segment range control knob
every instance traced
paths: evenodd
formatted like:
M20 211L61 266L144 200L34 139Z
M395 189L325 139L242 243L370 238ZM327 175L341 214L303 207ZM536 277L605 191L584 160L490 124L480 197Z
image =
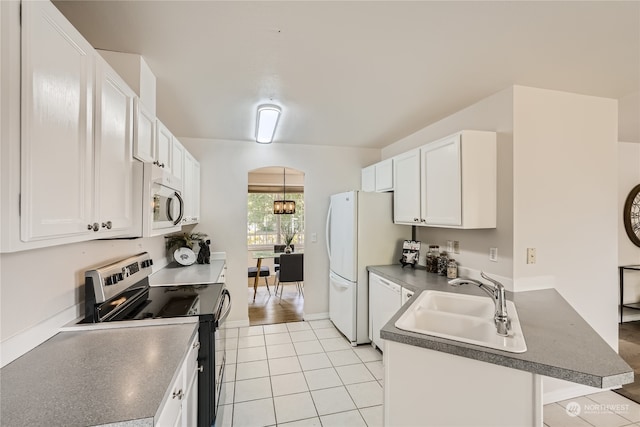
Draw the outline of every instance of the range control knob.
M115 274L113 275L112 275L106 279L108 285L115 285L119 280L116 274Z
M114 274L114 277L118 278L117 279L117 281L120 281L124 279L124 277L123 273L118 273Z
M141 263L141 267L143 268L147 268L151 266L152 264L152 260L150 259L146 260L143 260Z
M112 276L109 276L104 279L105 286L108 286L113 284L112 280Z

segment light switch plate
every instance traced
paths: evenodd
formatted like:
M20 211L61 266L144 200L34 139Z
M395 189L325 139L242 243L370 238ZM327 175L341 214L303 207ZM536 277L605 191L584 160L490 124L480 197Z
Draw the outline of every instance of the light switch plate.
M497 262L498 254L498 248L490 248L489 255L489 259L490 261Z

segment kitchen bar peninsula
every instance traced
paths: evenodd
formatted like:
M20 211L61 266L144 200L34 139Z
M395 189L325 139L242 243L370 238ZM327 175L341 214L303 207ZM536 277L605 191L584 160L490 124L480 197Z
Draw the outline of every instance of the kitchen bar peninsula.
M554 289L507 293L507 298L515 303L527 348L525 353L512 353L457 341L402 330L395 327L395 323L423 291L428 290L487 296L477 287L468 285L456 287L450 286L446 278L429 273L422 269L403 269L399 266L369 266L368 270L415 292L414 296L401 308L381 330L381 336L385 341L385 425L467 425L542 426L542 375L599 388L609 388L632 382L634 378L633 370L619 356Z
M6 426L99 426L116 424L122 427L154 426L165 403L171 399L170 387L189 349L189 345L198 331L197 318L130 321L124 328L121 321L111 324L78 325L56 335L1 369L1 425Z

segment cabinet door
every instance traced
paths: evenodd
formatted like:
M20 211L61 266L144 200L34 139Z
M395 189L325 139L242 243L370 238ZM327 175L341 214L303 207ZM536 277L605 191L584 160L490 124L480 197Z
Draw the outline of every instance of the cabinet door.
M173 136L167 127L158 120L156 120L156 161L159 166L163 167L166 171L171 172L172 163L171 165L172 144Z
M156 156L155 151L155 117L144 105L138 98L135 99L136 119L134 146L133 156L143 162L153 162Z
M421 225L420 200L420 149L415 149L397 156L393 158L394 182L394 222L417 225Z
M379 192L394 191L393 178L393 159L388 159L375 164L375 191Z
M184 181L184 169L183 171L185 147L174 137L172 143L171 168L172 174L176 177L182 182Z
M367 192L371 192L375 191L376 178L375 177L375 165L371 165L362 169L361 174L361 190Z
M26 241L40 240L54 237L92 235L87 226L92 222L93 161L92 112L93 100L94 50L50 2L22 2L22 127L21 150L21 240Z
M422 147L422 174L423 180L422 184L423 216L427 225L437 225L458 226L462 225L461 160L460 133L446 139L432 143Z
M133 165L132 154L134 93L99 55L97 59L95 116L95 137L94 141L95 157L95 213L94 218L101 226L103 232L116 235L129 231L133 225L133 190L132 179Z

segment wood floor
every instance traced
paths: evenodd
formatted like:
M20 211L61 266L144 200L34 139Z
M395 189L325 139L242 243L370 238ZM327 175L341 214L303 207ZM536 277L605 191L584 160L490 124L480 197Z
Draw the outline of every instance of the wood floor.
M254 292L252 285L248 287L248 313L251 326L299 321L303 321L303 309L304 297L298 291L295 283L285 284L282 299L280 299L280 290L277 297L274 294L275 286L270 282L271 293L269 294L263 280L262 278L254 302L253 298Z
M640 403L640 321L632 321L619 324L619 355L633 368L635 375L635 382L630 384L625 385L621 388L614 391L636 402Z

